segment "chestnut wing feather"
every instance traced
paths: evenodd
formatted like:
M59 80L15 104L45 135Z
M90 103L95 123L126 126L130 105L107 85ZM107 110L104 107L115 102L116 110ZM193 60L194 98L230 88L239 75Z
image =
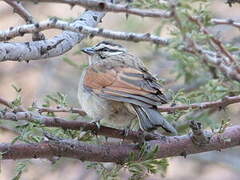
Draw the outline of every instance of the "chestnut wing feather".
M133 67L119 66L113 68L103 64L104 65L96 65L88 67L84 80L84 86L89 90L101 97L112 100L123 102L131 103L137 105L149 107L156 106L167 102L166 98L161 90L161 86L157 82L155 78L151 76L148 72L139 70Z

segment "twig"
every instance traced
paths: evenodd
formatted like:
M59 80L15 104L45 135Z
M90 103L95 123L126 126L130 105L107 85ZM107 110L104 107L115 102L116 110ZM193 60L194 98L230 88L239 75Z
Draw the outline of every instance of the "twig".
M24 25L12 28L6 31L0 31L0 40L5 40L10 39L17 36L21 36L26 33L33 33L33 32L56 28L58 29L65 30L82 33L86 35L90 34L92 36L100 36L113 39L117 39L131 41L137 42L140 41L148 41L152 42L156 44L167 45L168 43L168 39L159 37L159 36L152 35L148 33L142 34L115 31L98 28L95 28L87 26L80 24L77 25L73 23L70 23L52 18L52 19L35 24L28 25Z
M14 11L15 12L21 16L27 23L28 24L35 24L36 22L34 20L33 16L22 6L21 2L19 2L12 0L4 0L6 3L13 7ZM42 40L46 39L45 38L44 34L40 32L34 32L33 35L33 41Z
M9 102L5 99L1 97L0 98L0 104L7 106L9 108L11 108L11 106L10 102Z
M240 103L240 96L235 96L229 97L231 96L227 96L222 99L222 100L206 102L196 103L191 104L187 105L183 105L167 106L159 106L158 109L159 111L164 112L173 112L181 110L195 109L199 109L216 108L220 108L220 109L225 107L230 104L239 103Z
M21 112L26 110L21 106L15 107L14 107L11 102L10 102L2 97L0 97L0 104L1 104L9 108L14 110L16 112Z
M21 134L14 129L7 126L1 125L0 126L0 132L3 131L9 132L15 135L19 135Z
M200 109L215 108L219 108L221 109L231 104L238 103L240 103L240 96L225 96L223 99L215 101L211 101L198 103L188 104L178 104L174 106L169 106L161 105L163 106L158 106L158 110L162 112L173 112L182 110L195 109ZM82 116L86 115L85 112L78 108L62 108L64 107L58 108L50 108L38 107L34 107L39 110L39 113L46 112L62 112L77 113L81 115ZM8 107L9 102L3 98L0 97L0 104L6 105Z
M38 109L38 111L39 113L48 112L48 113L61 112L76 113L80 115L81 116L85 116L86 114L84 111L78 108L72 108L74 107L69 108L65 108L61 107L54 108L48 107L50 108L44 107L35 107L34 105L34 108Z
M20 144L0 143L0 152L2 152L2 159L12 159L35 158L47 158L57 156L79 159L83 161L87 160L88 161L109 162L124 163L129 157L131 153L139 153L139 149L137 145L131 144L122 144L118 145L114 144L106 145L101 145L89 144L82 142L71 140L52 140L34 144ZM150 149L157 146L159 147L160 151L157 151L156 158L163 158L175 156L185 156L191 154L224 149L236 146L239 146L240 138L240 126L233 126L228 128L222 133L213 133L209 131L204 132L211 136L209 143L203 146L196 146L192 141L191 136L187 135L170 137L166 137L162 139L149 141L148 144Z
M240 29L240 22L235 22L234 20L230 19L218 19L214 18L210 20L212 21L211 22L216 25L228 25L233 26L239 29Z

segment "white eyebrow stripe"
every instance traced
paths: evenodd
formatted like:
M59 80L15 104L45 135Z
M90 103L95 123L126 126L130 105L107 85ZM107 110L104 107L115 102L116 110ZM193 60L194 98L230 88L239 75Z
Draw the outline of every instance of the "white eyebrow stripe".
M123 53L125 52L119 51L117 52L112 52L104 53L104 54L106 57L116 55Z
M102 43L103 44L99 44L99 45L95 47L95 50L100 50L104 48L108 48L110 50L118 51L122 51L126 52L126 49L122 47L115 45L110 45Z

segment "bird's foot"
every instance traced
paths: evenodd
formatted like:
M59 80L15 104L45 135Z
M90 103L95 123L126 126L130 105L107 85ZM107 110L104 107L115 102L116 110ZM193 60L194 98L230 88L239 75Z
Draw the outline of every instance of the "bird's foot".
M129 133L131 130L130 126L127 126L127 127L123 129L123 136L126 137L130 134Z
M95 124L98 130L100 129L101 125L100 124L100 120L102 119L97 119L92 121L89 123Z

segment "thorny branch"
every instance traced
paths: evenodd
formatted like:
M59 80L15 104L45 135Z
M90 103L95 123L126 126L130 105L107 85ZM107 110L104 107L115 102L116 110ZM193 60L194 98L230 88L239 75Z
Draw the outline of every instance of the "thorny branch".
M47 158L55 156L65 157L79 159L83 161L87 160L87 161L110 162L121 163L121 164L127 161L131 153L139 153L140 150L138 146L133 144L109 144L101 145L89 144L73 140L56 140L51 140L33 144L27 144L21 143L17 144L3 143L0 144L0 152L2 152L2 159L12 159L35 158ZM204 132L211 137L208 143L202 146L198 146L193 143L191 136L187 135L180 136L166 137L160 139L149 141L147 143L150 149L156 146L161 150L156 153L156 158L163 158L175 156L182 156L186 157L188 155L197 153L224 149L239 145L240 139L240 126L233 126L228 128L222 133L215 133L208 131Z
M120 144L122 145L110 144L100 145L88 144L73 140L67 140L57 139L34 144L0 144L0 152L3 152L3 159L12 159L35 158L47 158L57 156L75 158L82 160L105 162L111 162L122 163L128 159L131 152L139 153L139 149L137 145L129 144ZM240 139L240 126L235 126L228 128L222 133L215 133L208 131L204 131L194 128L193 136L186 135L170 137L148 133L144 134L145 139L148 140L149 147L160 146L158 147L162 150L157 153L157 158L161 158L175 156L184 156L191 154L214 150L219 150L239 145ZM62 118L53 117L49 117L33 113L34 112L10 112L6 110L0 113L0 117L1 119L17 121L18 120L26 120L41 123L48 127L59 127L71 129L87 131L88 130L93 131L97 134L111 137L120 138L137 142L142 135L141 132L131 131L125 137L124 132L125 131L103 126L101 126L99 130L94 124L83 122L66 120ZM196 137L204 137L200 134L208 134L209 139L207 139L207 143L201 143L201 145L197 145ZM226 98L224 102L219 102L218 105L226 105L232 101L231 96L230 99ZM1 104L8 106L9 102L1 98ZM192 140L194 136L196 141ZM235 99L239 99L239 97Z
M238 103L240 103L240 96L225 96L223 99L215 101L203 102L199 103L187 104L177 104L173 106L169 106L161 105L163 106L158 106L158 110L161 112L173 112L183 110L194 109L198 109L217 108L222 109L231 104ZM42 107L34 106L38 111L40 113L47 112L51 113L58 112L63 112L76 113L82 116L86 115L86 113L80 109L71 107L72 108L56 107L58 108ZM10 108L11 108L10 102L1 97L0 98L0 104L2 104Z
M206 102L196 103L190 104L186 104L171 106L159 106L158 109L159 111L164 112L173 112L181 110L196 109L202 109L213 108L217 108L221 109L225 107L230 104L239 103L240 103L240 96L227 96L222 99L222 100Z
M124 5L118 4L114 4L109 2L94 0L49 0L23 0L26 1L30 1L36 3L48 2L52 2L68 4L72 7L76 5L79 5L88 9L100 11L112 12L117 13L124 13L137 15L143 17L166 18L170 18L172 16L171 12L167 11L156 10L150 9L151 10L146 10L135 8L130 7L128 4Z
M217 108L222 109L231 104L238 103L240 103L240 96L227 96L222 99L221 100L205 102L188 104L177 104L173 106L166 105L158 106L158 110L161 112L174 112L183 110L194 109L202 109L213 108ZM73 112L71 108L53 108L38 107L36 108L40 111L38 112ZM81 112L82 114L82 110L78 108L72 108L76 111L73 113L77 113Z
M240 103L240 96L226 96L220 100L214 101L203 102L199 103L185 104L177 104L173 106L165 106L167 105L158 106L158 110L161 112L172 112L184 110L193 109L198 109L217 108L222 109L231 104ZM42 107L35 106L32 108L36 108L37 109L39 113L47 112L51 113L58 112L64 112L77 113L81 116L83 116L87 114L82 110L80 108L76 108L72 107L71 108L57 107L58 108ZM5 99L1 97L0 98L0 104L2 104L10 108L11 108L10 102L9 102Z
M208 32L208 31L203 25L198 18L196 18L189 16L189 19L194 22L199 26L200 30L201 31L205 34L208 35L212 42L218 47L220 52L228 58L231 64L232 63L233 65L237 65L237 61L236 60L231 54L224 46L221 41L216 38ZM236 69L237 69L239 73L240 71L238 67L236 67Z
M186 48L185 51L190 53L200 55L203 57L203 61L204 61L210 64L215 66L217 68L226 76L231 79L238 81L240 81L240 74L234 67L226 65L223 58L219 57L217 53L207 50L203 49L203 48L196 44L196 42L195 42L190 39L188 39L189 43L190 43L192 48L193 48L193 52L189 51L190 50Z
M52 113L59 112L65 112L76 113L80 115L81 116L85 116L86 114L84 111L78 108L72 108L74 107L69 108L59 107L54 108L48 107L33 107L39 110L38 111L40 114L44 112Z
M63 30L68 30L70 31L82 33L86 35L96 36L100 36L113 39L117 39L131 41L137 42L140 41L148 41L152 42L156 44L167 45L168 43L168 39L159 37L159 36L152 35L148 33L143 34L123 32L115 31L99 28L95 28L78 24L70 23L52 18L52 19L38 23L28 25L24 25L16 27L10 28L9 30L5 31L0 31L0 41L3 40L8 40L17 36L21 36L25 34L26 33L32 33L37 31L41 31L55 28Z
M219 49L219 50L223 56L219 56L216 52L204 49L200 46L188 35L184 33L182 34L184 42L185 42L185 46L182 50L189 53L196 55L200 55L204 58L202 58L203 62L213 65L220 70L223 74L231 79L238 81L240 81L240 73L237 60L233 57L229 51L225 48L221 41L220 41L211 35L203 25L200 21L200 20L194 17L190 16L188 16L189 20L197 24L202 32L207 35L208 35L210 39ZM176 12L176 5L172 4L173 17L176 22L179 29L183 32L182 25L181 21L180 21L177 13ZM228 64L228 60L232 63L230 64L229 62Z
M35 107L38 111L39 113L33 112L28 111L12 112L7 110L0 112L0 119L15 121L22 120L26 120L30 122L36 122L44 125L48 127L60 127L64 129L80 130L93 132L96 134L105 136L109 137L118 138L129 140L136 142L143 134L146 140L158 139L160 135L148 133L142 134L142 132L130 131L126 135L124 131L125 130L121 130L109 127L104 126L100 126L99 129L96 124L84 122L76 120L67 120L63 118L46 116L38 114L44 112L71 112L78 113L83 116L86 114L80 109L76 108L55 108ZM162 106L157 108L162 112L174 112L178 110L196 109L197 108L201 109L210 108L223 108L230 104L236 103L240 103L240 96L233 96L231 97L226 97L221 100L210 102L197 103L188 105L177 105L172 107L170 106ZM4 98L0 98L0 103L11 109L10 102L4 99Z
M79 33L67 31L65 31L59 35L47 40L36 41L32 42L19 43L9 42L0 42L0 62L9 60L16 61L23 61L36 60L57 56L63 54L69 50L82 40L82 39L86 37L86 35ZM89 11L85 11L83 14L72 23L72 26L89 26L93 27L97 25L100 21L104 15L105 14L101 12Z

